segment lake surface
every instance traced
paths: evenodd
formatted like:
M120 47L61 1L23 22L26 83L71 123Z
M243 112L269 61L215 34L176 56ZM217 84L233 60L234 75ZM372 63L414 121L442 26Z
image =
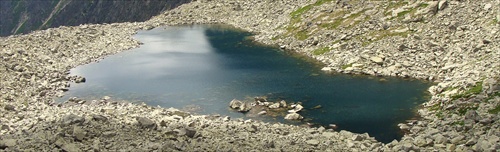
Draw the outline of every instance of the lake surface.
M339 130L346 130L359 133L367 132L378 140L384 142L389 142L395 139L400 139L402 135L396 125L415 116L414 109L427 100L426 90L431 84L419 81L385 77L385 81L380 81L381 77L359 76L340 74L329 74L321 71L321 65L298 56L283 51L277 48L254 44L248 37L252 34L225 27L219 26L197 25L199 26L185 26L157 28L149 31L141 31L134 37L144 43L138 48L110 56L99 62L81 66L71 70L71 75L80 75L86 77L87 82L82 84L73 84L64 97L58 100L63 101L73 96L89 100L110 96L114 99L126 100L136 102L144 102L152 106L173 107L193 112L199 114L217 114L229 116L233 118L248 118L257 120L297 124L307 122L325 126L336 124ZM234 98L241 100L256 96L267 96L271 101L284 99L289 102L302 102L305 109L299 113L307 119L302 122L283 120L283 117L255 116L248 116L229 109L228 104ZM320 109L311 109L318 105L322 105Z

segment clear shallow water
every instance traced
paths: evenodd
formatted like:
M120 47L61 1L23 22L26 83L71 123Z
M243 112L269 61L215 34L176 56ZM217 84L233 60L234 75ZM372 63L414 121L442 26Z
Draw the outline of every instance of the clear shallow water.
M219 114L233 117L245 117L245 115L228 109L228 103L234 98L242 100L246 98L258 96L266 96L274 101L283 99L289 101L303 103L305 110L299 113L309 122L321 125L337 124L339 130L347 130L359 133L367 132L378 140L384 142L388 142L401 137L396 124L414 117L414 108L427 99L425 91L431 85L425 82L391 78L383 78L388 81L379 81L380 77L360 76L337 74L328 74L321 71L319 65L275 48L257 45L247 38L252 34L218 26L203 26L185 26L161 28L140 32L134 37L145 44L136 49L110 56L99 62L81 66L71 70L71 74L85 76L88 82L81 84L73 84L61 101L74 96L90 100L97 99L107 95L115 99L121 99L146 103L154 106L173 107L190 111L200 114ZM273 118L261 116L250 118L266 121L277 121L287 123L298 123L284 120L283 117ZM311 109L318 105L322 105L321 109Z

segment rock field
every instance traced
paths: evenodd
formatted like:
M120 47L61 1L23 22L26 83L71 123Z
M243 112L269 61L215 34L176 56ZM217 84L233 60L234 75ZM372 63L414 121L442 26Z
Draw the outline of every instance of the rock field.
M236 0L196 0L154 17L146 22L132 23L120 23L54 28L22 35L0 37L0 126L0 151L313 151L498 151L500 144L500 0L458 1L447 0L431 1L387 1L307 0L254 0L250 1ZM100 100L88 101L73 98L63 103L55 103L53 98L62 96L69 88L71 82L85 82L83 77L68 75L70 69L80 65L98 61L106 56L137 47L142 44L131 37L138 31L157 27L186 24L227 24L256 34L254 38L256 42L276 46L288 51L295 51L323 62L325 72L334 72L415 78L436 82L429 89L432 98L418 111L422 120L409 120L398 125L406 134L401 140L383 144L366 134L356 134L345 131L259 122L214 115L194 115L171 108L153 107L142 104L134 104L105 97Z

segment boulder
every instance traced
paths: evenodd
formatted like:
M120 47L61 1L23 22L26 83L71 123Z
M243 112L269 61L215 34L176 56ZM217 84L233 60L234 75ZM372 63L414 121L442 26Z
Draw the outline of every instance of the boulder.
M84 137L85 137L86 133L82 128L78 126L74 126L73 131L73 135L76 141L83 141Z
M15 106L11 105L5 105L4 109L8 111L15 111Z
M240 112L247 112L251 110L253 106L249 103L245 102L246 103L242 103L238 110Z
M293 109L288 111L288 112L293 113L295 113L301 111L303 108L303 106L299 104L295 104L297 105L292 105Z
M86 78L84 77L79 76L75 79L75 83L82 83L86 82Z
M382 65L383 63L383 59L379 57L375 56L374 56L370 58L371 61L377 64Z
M177 130L179 136L183 136L184 135L190 138L194 138L197 132L195 129L191 128L182 128Z
M279 103L281 107L287 107L287 104L285 100L281 100Z
M280 107L280 103L275 103L268 106L270 109L276 109Z
M69 115L64 116L61 121L62 125L70 125L83 123L85 120L84 118L73 114L69 114Z
M477 113L475 110L470 110L468 111L467 111L464 117L465 117L465 119L473 120L475 122L479 122L477 121L481 120L481 118Z
M284 119L291 120L300 120L304 118L299 114L294 112L294 113L287 114Z
M156 128L156 123L149 119L144 117L137 117L136 120L137 120L140 127L145 128L152 129Z
M309 145L315 146L319 145L320 142L317 140L311 139L313 140L308 140L305 142Z
M233 109L237 109L244 103L242 101L235 99L234 99L230 102L229 107L231 107Z

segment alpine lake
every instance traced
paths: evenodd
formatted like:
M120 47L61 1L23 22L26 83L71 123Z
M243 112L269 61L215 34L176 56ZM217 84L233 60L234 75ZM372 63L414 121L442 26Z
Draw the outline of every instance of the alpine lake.
M87 100L97 100L107 95L113 99L146 104L151 106L172 107L196 114L217 114L223 116L229 116L233 119L242 118L270 122L277 122L298 125L311 124L328 128L330 124L336 124L339 130L346 130L357 133L368 133L379 141L387 143L395 139L398 140L404 135L396 125L417 117L416 111L422 103L430 99L426 90L432 83L413 79L340 74L321 71L322 65L312 59L273 47L258 44L251 40L251 33L220 25L192 25L188 26L173 26L156 28L148 31L141 31L133 37L144 43L138 48L122 52L108 57L98 62L80 66L71 70L71 75L77 75L86 77L86 83L72 84L70 88L59 101L67 101L71 96ZM283 120L286 112L266 115L258 115L254 113L241 113L228 107L229 103L232 99L247 100L264 96L275 102L284 100L291 104L301 102L304 109L298 113L303 116L304 120Z

